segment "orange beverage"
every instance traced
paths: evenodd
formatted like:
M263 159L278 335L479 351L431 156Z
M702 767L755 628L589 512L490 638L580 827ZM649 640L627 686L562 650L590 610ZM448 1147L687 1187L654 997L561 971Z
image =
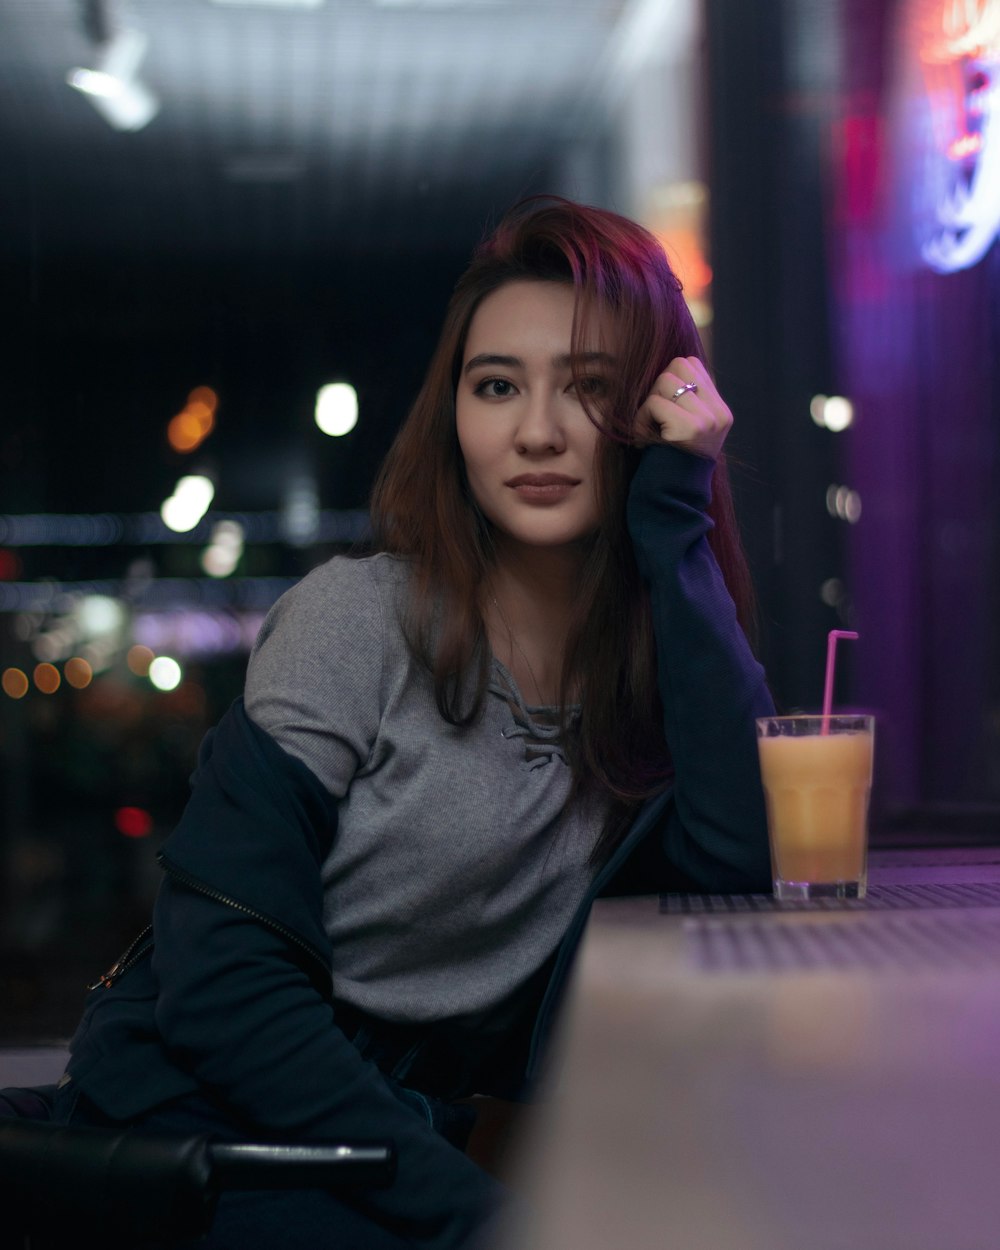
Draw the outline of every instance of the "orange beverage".
M779 898L805 898L825 896L862 897L865 891L868 832L868 811L873 765L874 724L871 716L837 716L826 717L827 733L822 732L824 717L812 716L762 718L758 723L758 747L766 804L775 892Z

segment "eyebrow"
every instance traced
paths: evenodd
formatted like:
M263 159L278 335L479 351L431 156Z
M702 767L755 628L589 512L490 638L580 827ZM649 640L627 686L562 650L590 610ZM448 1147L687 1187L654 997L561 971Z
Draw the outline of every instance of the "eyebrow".
M487 353L483 353L471 358L464 367L463 372L467 374L478 368L485 367L503 367L516 368L525 366L523 359L515 356ZM568 368L575 364L589 364L593 363L614 364L614 357L608 353L599 351L581 353L576 355L562 354L552 358L552 363L558 368Z

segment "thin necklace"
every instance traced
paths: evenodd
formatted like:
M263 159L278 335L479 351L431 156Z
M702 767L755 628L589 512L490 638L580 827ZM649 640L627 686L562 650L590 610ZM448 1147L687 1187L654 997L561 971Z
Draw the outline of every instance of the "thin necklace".
M518 641L509 622L499 604L495 595L491 595L492 601L508 634L510 642L520 655L526 666L533 683L539 706L546 706L541 690L533 669L527 656Z

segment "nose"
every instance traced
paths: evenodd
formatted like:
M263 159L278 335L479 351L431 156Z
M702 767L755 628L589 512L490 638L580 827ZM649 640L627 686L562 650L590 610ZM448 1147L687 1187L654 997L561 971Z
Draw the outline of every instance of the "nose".
M515 441L518 452L528 455L560 452L566 448L565 433L558 409L558 398L548 393L534 393L523 407L515 434Z

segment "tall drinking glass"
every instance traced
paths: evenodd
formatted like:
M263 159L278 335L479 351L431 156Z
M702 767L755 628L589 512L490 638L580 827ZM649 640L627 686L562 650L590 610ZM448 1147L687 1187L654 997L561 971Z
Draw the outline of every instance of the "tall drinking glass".
M766 803L774 892L778 899L862 898L867 888L868 815L874 756L874 716L865 714L775 716L756 720L761 773Z

